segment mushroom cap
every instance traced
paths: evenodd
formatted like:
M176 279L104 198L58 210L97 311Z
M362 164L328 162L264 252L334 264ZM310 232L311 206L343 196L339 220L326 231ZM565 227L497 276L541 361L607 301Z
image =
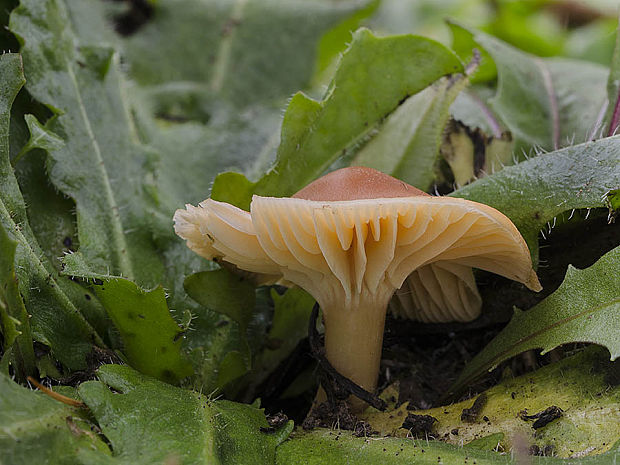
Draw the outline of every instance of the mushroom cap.
M480 301L471 272L472 267L484 269L523 283L534 291L541 288L531 263L530 253L521 235L509 219L491 207L464 199L430 196L392 177L368 168L352 167L333 172L304 188L292 198L253 197L249 213L228 204L207 199L197 208L190 206L175 213L175 230L193 250L205 257L224 260L244 270L276 277L281 276L311 293L323 308L342 307L353 309L362 302L387 302L396 289L400 288L409 276L408 287L415 295L413 308L402 305L399 314L428 321L468 320L478 316Z
M391 198L421 196L430 196L430 195L404 182L386 174L371 168L354 166L346 168L339 169L322 176L296 193L291 197L308 200L321 201L340 201L385 198Z

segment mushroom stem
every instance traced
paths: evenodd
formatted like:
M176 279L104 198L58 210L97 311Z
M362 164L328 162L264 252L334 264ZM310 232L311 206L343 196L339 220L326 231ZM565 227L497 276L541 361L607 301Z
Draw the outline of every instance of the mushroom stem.
M332 309L328 307L323 309L325 324L325 346L327 359L338 372L371 393L376 389L382 350L382 344L387 302L378 304L374 302L362 302L358 307L345 309L341 308ZM365 403L356 399L350 399L349 403L353 409L359 411L366 407Z

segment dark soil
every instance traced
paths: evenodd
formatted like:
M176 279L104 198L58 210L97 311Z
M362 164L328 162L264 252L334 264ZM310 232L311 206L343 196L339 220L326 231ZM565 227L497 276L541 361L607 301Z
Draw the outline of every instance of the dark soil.
M438 421L437 419L429 415L422 415L408 414L401 427L401 428L408 429L413 436L420 437L425 437L431 434L433 427L434 423Z
M334 404L329 402L324 402L320 404L310 412L303 422L302 427L307 430L310 430L319 427L331 428L336 427L345 430L354 430L359 420L350 410L346 401L341 401Z

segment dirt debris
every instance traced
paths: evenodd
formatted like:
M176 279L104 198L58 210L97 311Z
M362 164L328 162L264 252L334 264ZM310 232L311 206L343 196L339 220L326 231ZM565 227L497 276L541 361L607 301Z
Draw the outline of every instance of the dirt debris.
M422 415L408 414L406 418L401 427L410 431L412 435L417 436L424 436L429 435L432 431L434 423L438 421L438 420L430 415Z
M359 421L357 417L352 413L346 401L340 401L334 405L329 402L324 402L320 404L310 412L302 424L303 429L310 430L319 427L329 428L336 427L345 430L354 430L356 425Z
M527 415L527 410L523 410L519 415L521 419L525 421L536 420L532 425L532 428L537 429L541 428L545 426L552 421L559 418L563 415L563 410L556 406L551 406L546 409L542 411L532 415Z
M473 404L470 408L463 409L461 415L461 421L469 423L475 423L487 401L487 396L485 393L481 393L476 399ZM488 421L488 417L487 419L484 421Z

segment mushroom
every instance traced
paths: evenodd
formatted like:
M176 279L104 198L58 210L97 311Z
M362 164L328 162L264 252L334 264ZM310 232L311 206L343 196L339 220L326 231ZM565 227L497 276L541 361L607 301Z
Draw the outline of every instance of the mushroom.
M253 196L249 213L231 205L210 199L176 212L174 218L176 233L187 241L188 246L204 257L230 263L241 269L278 279L282 278L303 288L315 298L323 311L326 355L331 364L342 374L368 391L374 391L377 384L386 311L391 297L405 282L414 296L414 305L394 305L395 310L401 315L428 321L471 320L480 312L480 302L471 267L490 271L520 282L535 291L541 290L526 243L512 222L500 212L488 206L464 199L431 196L395 178L370 168L350 167L332 172L316 180L289 198Z

